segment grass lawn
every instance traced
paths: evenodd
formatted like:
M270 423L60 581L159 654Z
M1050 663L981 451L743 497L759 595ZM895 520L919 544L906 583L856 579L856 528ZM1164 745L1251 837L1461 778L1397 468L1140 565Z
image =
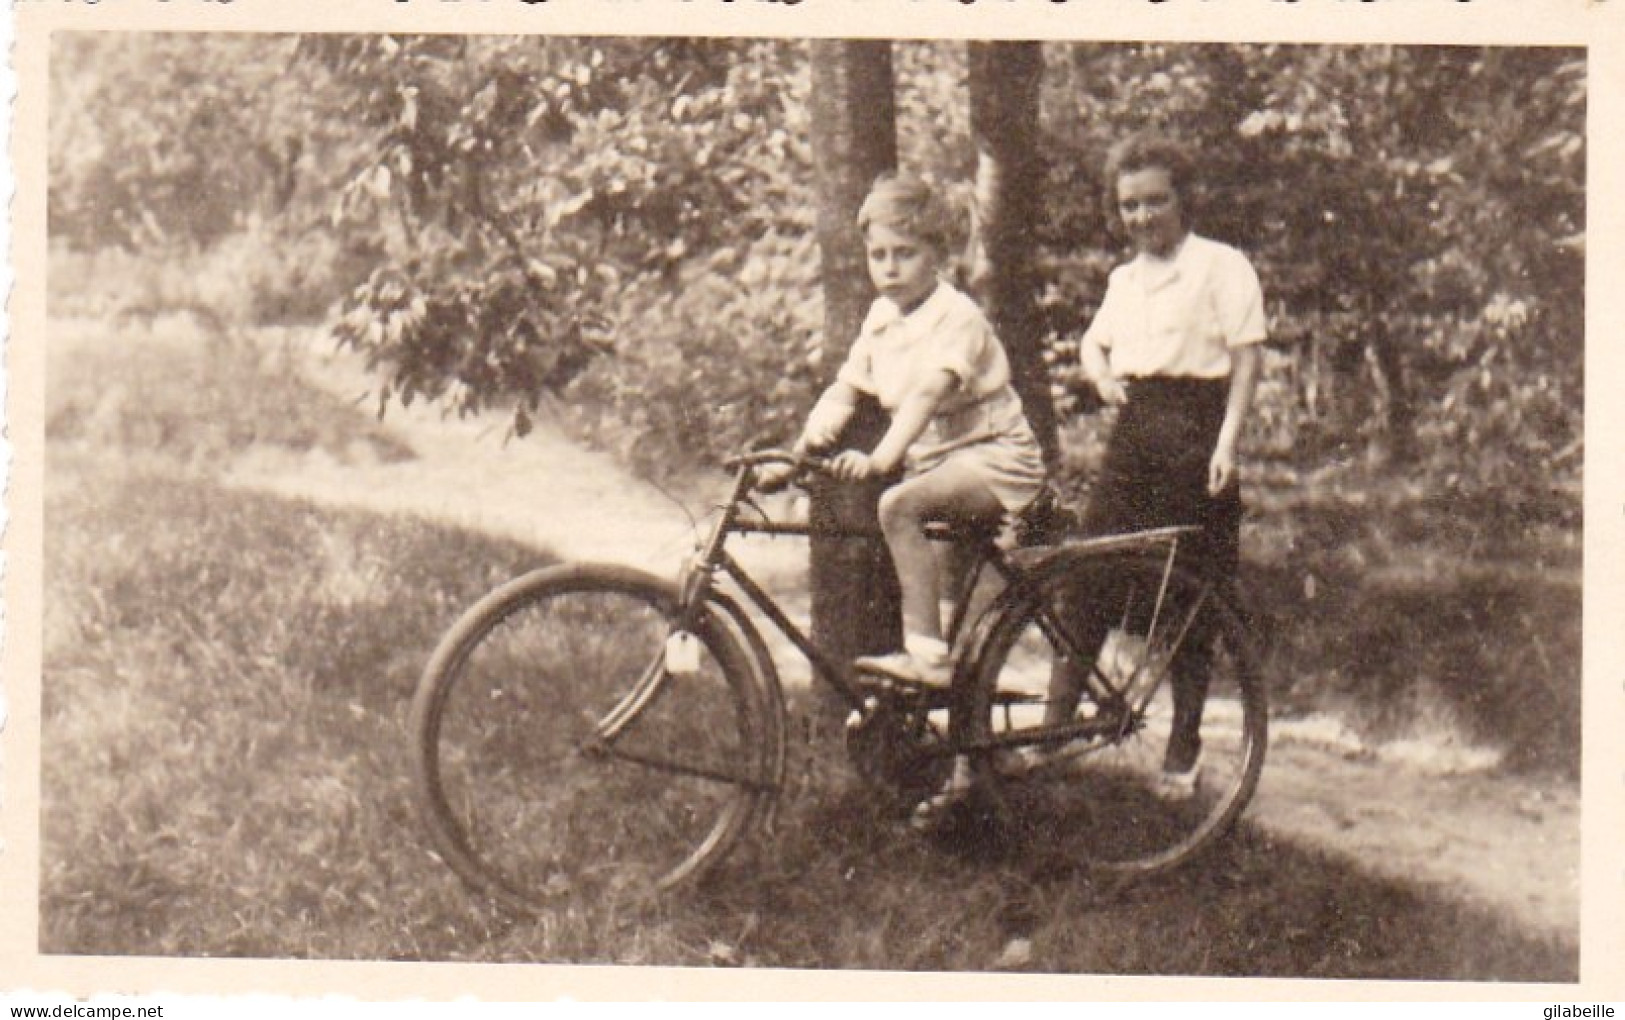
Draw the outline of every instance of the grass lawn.
M1095 887L1032 831L1001 847L921 841L865 797L807 705L795 705L790 784L775 829L755 839L703 886L651 905L571 904L542 917L522 917L472 896L432 854L412 807L406 703L434 641L460 610L495 582L548 560L547 553L405 518L342 512L225 487L217 468L254 443L343 454L357 442L387 445L365 413L325 401L248 350L154 340L118 345L95 330L53 349L47 474L43 705L42 952L392 960L540 961L881 969L988 969L1014 934L1033 937L1032 969L1075 973L1533 980L1571 980L1577 966L1572 942L1530 935L1492 914L1401 883L1374 879L1345 862L1245 829L1209 860L1166 881L1118 892Z

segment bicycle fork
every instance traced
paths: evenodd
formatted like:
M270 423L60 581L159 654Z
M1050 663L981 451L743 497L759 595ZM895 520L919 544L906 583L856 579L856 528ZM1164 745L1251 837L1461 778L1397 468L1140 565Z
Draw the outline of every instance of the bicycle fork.
M723 542L736 520L736 507L750 483L749 468L741 468L736 477L734 491L717 522L693 559L684 566L679 582L679 594L675 617L665 645L660 648L626 696L601 719L583 747L589 753L608 753L627 726L643 712L666 688L673 673L682 671L671 664L678 659L698 655L698 648L677 649L681 644L697 642L696 631L710 593Z

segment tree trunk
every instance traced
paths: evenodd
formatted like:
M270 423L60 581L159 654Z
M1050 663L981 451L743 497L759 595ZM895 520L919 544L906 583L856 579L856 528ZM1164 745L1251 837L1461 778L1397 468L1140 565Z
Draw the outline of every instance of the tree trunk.
M896 166L895 98L890 43L882 41L817 41L811 44L811 134L816 157L817 217L825 307L825 363L838 365L853 341L874 295L856 219L857 211L877 175ZM900 646L900 605L895 571L881 541L814 538L811 544L812 627L815 640L842 662L863 654L889 651ZM866 522L877 527L876 506L881 485L828 486L814 495L810 512L814 526ZM842 440L844 445L871 449L887 425L877 404L861 408Z
M1377 389L1382 428L1367 450L1368 459L1377 467L1399 467L1410 463L1414 455L1414 435L1415 409L1412 395L1406 381L1401 351L1393 339L1386 320L1379 309L1369 308L1367 315L1365 357Z
M1363 338L1363 356L1378 394L1379 429L1371 438L1365 451L1368 462L1379 468L1395 467L1408 463L1413 454L1414 405L1405 378L1402 355L1389 330L1384 300L1404 290L1396 260L1381 258L1369 260L1364 278L1365 289ZM1384 70L1379 88L1383 107L1392 113L1386 124L1386 143L1391 152L1415 151L1421 139L1411 136L1419 125L1436 123L1436 117L1426 108L1439 99L1436 95L1411 89L1399 89L1402 77L1400 57L1392 45L1380 48ZM1381 248L1391 252L1414 251L1415 245L1404 217L1376 217L1376 229L1386 232ZM1396 204L1404 202L1403 191L1393 194Z
M1036 144L1039 136L1039 102L1044 66L1041 45L1033 42L968 43L970 121L977 157L969 281L1002 342L1011 363L1013 382L1050 465L1057 463L1059 448L1054 406L1042 348L1043 333L1037 302L1039 284L1031 256L1044 171Z

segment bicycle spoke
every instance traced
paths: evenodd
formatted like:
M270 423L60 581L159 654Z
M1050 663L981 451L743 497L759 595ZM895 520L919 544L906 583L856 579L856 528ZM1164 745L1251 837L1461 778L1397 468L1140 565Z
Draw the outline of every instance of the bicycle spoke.
M667 758L625 750L613 744L604 744L595 739L584 745L583 752L590 756L600 755L612 757L659 771L743 787L761 792L771 792L774 788L772 783L748 774L730 771L726 772Z
M1088 558L1046 579L1042 597L1012 602L992 626L978 674L982 734L968 739L968 747L990 758L993 774L1010 776L1009 749L1027 745L1018 773L1066 780L1027 795L1027 807L1043 816L1044 831L1074 842L1098 866L1115 871L1148 872L1184 861L1230 823L1249 797L1262 763L1265 706L1257 668L1237 619L1217 604L1210 586L1171 566L1166 558L1113 555ZM1072 709L1068 691L1082 691L1081 701ZM1018 711L1010 709L1010 691L1023 701ZM1036 704L1031 696L1035 689L1047 692ZM1189 771L1199 755L1200 771Z
M423 746L421 789L444 856L468 880L518 905L535 907L563 889L665 887L695 876L724 854L754 814L756 802L773 793L772 753L761 748L760 703L749 661L729 634L715 626L696 635L700 656L695 670L672 674L663 665L674 595L667 584L615 568L603 572L543 571L470 612L435 658L413 712Z

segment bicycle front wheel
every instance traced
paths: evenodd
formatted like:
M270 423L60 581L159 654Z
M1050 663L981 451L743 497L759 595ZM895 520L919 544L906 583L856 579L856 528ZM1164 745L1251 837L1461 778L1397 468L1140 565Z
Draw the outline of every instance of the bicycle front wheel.
M970 736L984 770L1003 779L1018 775L1034 781L1000 785L1049 844L1077 852L1096 870L1123 875L1146 875L1170 869L1190 859L1231 826L1256 788L1263 764L1267 727L1266 693L1259 657L1239 613L1206 582L1157 554L1062 555L991 614L980 645Z
M601 564L537 570L492 592L459 620L434 653L413 703L419 800L441 856L466 882L514 906L535 911L565 898L604 901L659 892L698 877L726 854L773 791L775 754L769 737L767 693L729 624L709 610L701 614L681 655L667 656L677 604L676 586L638 571Z

